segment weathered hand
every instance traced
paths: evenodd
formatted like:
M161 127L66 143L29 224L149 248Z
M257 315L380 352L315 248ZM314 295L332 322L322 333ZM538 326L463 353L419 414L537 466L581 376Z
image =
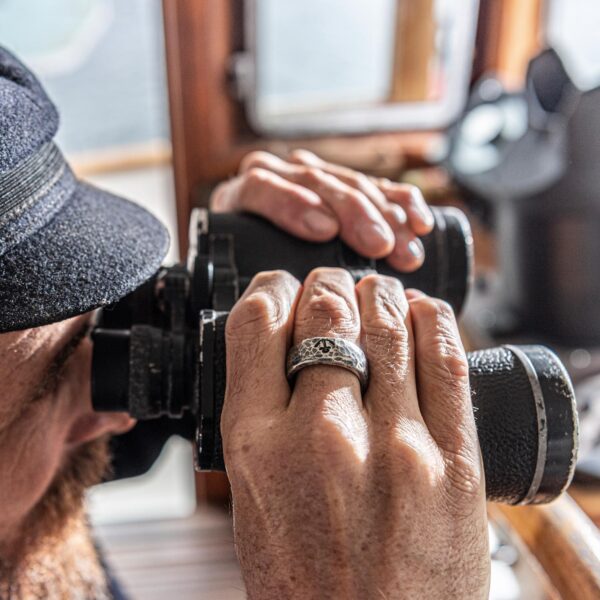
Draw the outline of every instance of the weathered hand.
M267 152L252 152L243 159L239 176L218 185L211 199L211 208L218 212L241 210L253 212L266 218L289 233L310 241L326 241L338 235L360 254L373 258L388 257L389 264L397 270L412 271L421 265L424 258L423 247L417 236L427 234L433 228L433 217L418 188L411 185L395 183L388 180L371 178L348 168L328 163L306 150L295 150L287 162Z
M273 272L257 275L230 315L227 328L227 391L222 420L225 460L232 488L236 545L249 597L264 600L286 598L393 598L462 599L487 598L489 575L484 480L469 391L468 368L452 310L447 304L414 291L405 292L397 279L369 275L356 286L345 270L317 269L308 276L303 287L287 273ZM289 345L314 336L341 337L362 345L370 364L370 384L363 397L357 378L345 369L329 366L310 366L300 372L291 390L284 371Z

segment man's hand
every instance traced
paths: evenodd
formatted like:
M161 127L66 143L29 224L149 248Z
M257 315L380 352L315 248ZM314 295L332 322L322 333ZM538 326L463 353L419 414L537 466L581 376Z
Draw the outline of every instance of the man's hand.
M310 241L326 241L338 235L358 253L371 258L387 257L392 268L403 271L411 271L419 267L424 259L423 246L417 236L428 234L433 226L433 217L417 187L381 179L370 178L351 169L328 163L306 150L295 150L287 162L267 152L252 152L243 159L238 177L218 185L211 199L211 208L217 212L244 210L261 215L291 234Z
M381 276L367 276L356 287L346 271L335 269L317 269L309 275L303 286L283 271L258 274L230 315L227 327L227 391L222 420L225 460L232 488L236 546L250 599L303 598L393 598L462 599L487 598L490 569L483 471L469 392L468 367L452 310L447 304L411 290L405 293L399 281ZM362 345L370 365L370 384L363 396L356 376L340 367L312 366L300 371L291 391L286 379L285 362L289 345L314 336L340 337Z

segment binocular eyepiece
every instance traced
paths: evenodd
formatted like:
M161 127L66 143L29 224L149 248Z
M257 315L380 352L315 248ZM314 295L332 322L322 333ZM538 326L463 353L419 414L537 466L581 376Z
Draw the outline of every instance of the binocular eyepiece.
M469 289L472 269L472 238L467 218L456 208L434 208L434 231L422 238L426 259L421 269L409 274L395 272L384 260L374 261L360 256L338 239L318 245L292 237L256 216L236 214L214 214L196 208L190 224L190 249L187 264L162 269L150 280L114 306L103 310L93 333L92 400L97 411L125 411L136 419L179 418L188 411L197 417L196 460L197 470L224 470L220 422L226 379L225 325L229 311L257 272L284 268L302 281L315 266L333 266L347 269L356 280L373 271L399 278L406 287L414 287L447 301L459 313ZM577 448L577 420L573 388L565 369L553 352L541 346L505 346L468 354L473 406L484 466L488 499L513 504L549 502L567 488L574 473Z

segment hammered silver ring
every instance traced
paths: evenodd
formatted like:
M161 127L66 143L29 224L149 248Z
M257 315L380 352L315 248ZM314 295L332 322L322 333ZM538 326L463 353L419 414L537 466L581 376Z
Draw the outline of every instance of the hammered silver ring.
M345 339L328 337L315 337L306 339L290 349L287 360L287 376L290 380L297 372L306 367L316 365L325 365L341 367L353 373L359 380L362 390L366 389L368 382L368 362L362 349L357 345Z

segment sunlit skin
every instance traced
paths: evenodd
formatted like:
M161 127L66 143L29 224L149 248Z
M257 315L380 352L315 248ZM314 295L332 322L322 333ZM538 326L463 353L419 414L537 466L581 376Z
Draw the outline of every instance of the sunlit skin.
M92 410L90 392L91 341L85 334L89 326L90 314L72 319L38 328L0 335L0 379L2 386L0 397L0 524L0 542L6 547L12 538L19 536L19 527L42 496L61 466L84 443L104 435L126 432L135 422L125 413L97 413Z
M424 260L423 246L418 237L429 233L433 226L433 217L419 189L414 186L366 176L351 169L326 162L307 150L296 150L285 160L266 152L259 151L248 154L242 161L239 175L217 187L212 197L211 207L216 211L250 211L265 217L281 228L301 238L316 242L329 240L338 236L360 254L372 258L386 258L393 268L406 272L416 270Z
M250 599L384 598L473 599L488 597L490 567L483 471L470 399L467 364L453 312L447 304L414 291L405 293L397 279L368 275L356 287L346 270L316 269L302 285L286 272L258 274L230 315L227 326L228 380L222 423L226 467L232 488L236 545ZM362 345L370 365L369 389L362 395L357 377L343 368L313 365L301 371L291 389L285 375L285 354L291 343L318 336L339 337Z
M385 598L486 598L489 572L483 479L469 396L463 352L453 315L445 305L412 291L406 295L396 280L369 276L355 288L349 276L338 270L316 270L303 285L284 273L258 275L230 316L228 327L228 387L223 423L224 444L233 493L236 545L250 598L372 598L374 592ZM129 430L135 422L125 413L94 413L90 396L91 341L88 334L90 313L48 326L0 335L0 573L23 538L23 528L59 475L93 441ZM246 210L260 214L288 232L307 240L323 241L339 235L361 255L387 259L397 269L411 271L423 263L422 247L416 237L432 230L433 218L417 188L374 178L325 162L307 151L295 151L286 161L264 152L253 152L243 160L239 175L217 187L210 204L217 211ZM362 343L371 366L371 383L364 397L354 375L334 367L313 367L300 373L291 391L283 371L289 344L316 335L335 335ZM76 595L78 585L94 590L95 580L65 582L71 564L81 563L80 546L65 544L58 585ZM73 535L80 537L92 557L94 548L76 526ZM60 544L52 550L59 558Z

